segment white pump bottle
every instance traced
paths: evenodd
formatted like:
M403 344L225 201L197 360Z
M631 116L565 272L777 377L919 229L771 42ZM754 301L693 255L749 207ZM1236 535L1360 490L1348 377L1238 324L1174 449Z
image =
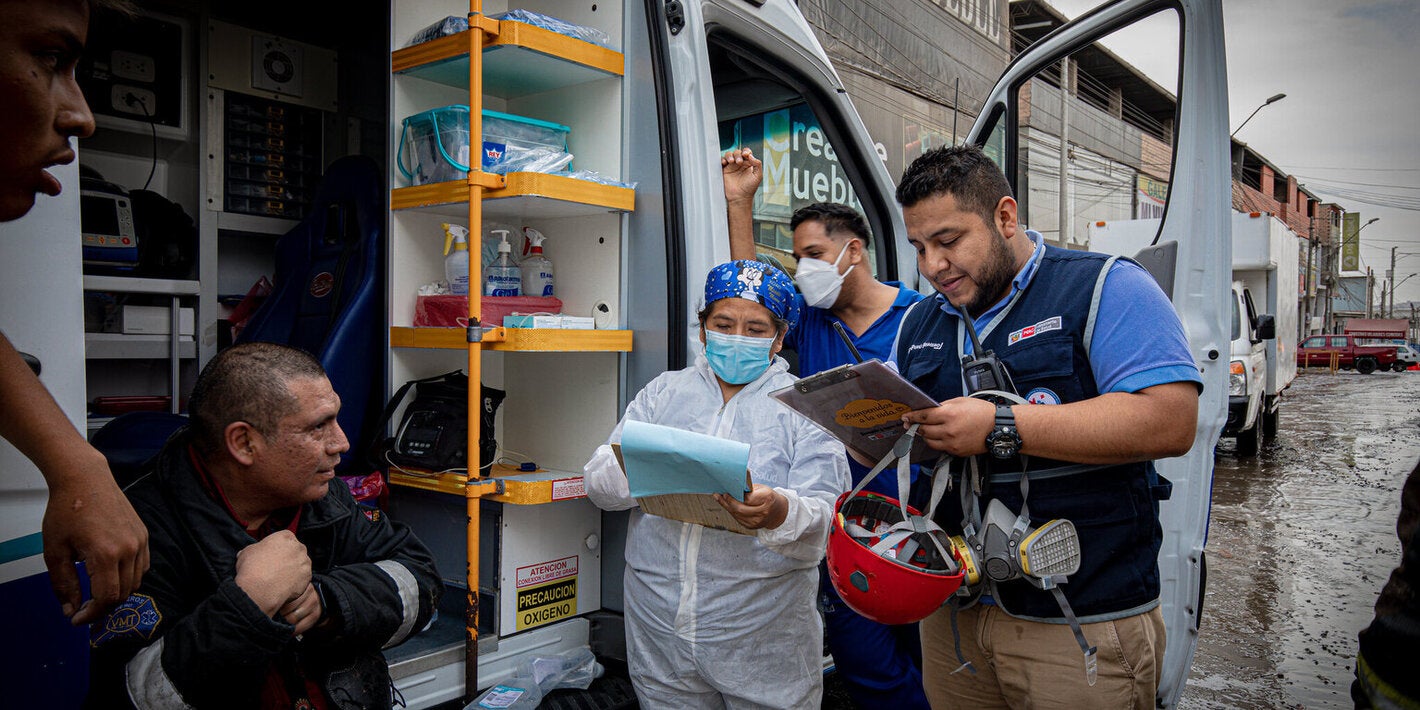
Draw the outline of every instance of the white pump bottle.
M497 258L486 268L483 289L483 296L519 296L521 292L521 273L517 265L510 256L511 246L507 240L509 230L499 229L491 232L501 235Z
M524 226L523 230L528 242L531 253L520 262L522 295L549 297L554 296L554 279L553 264L543 253L544 235L534 228Z

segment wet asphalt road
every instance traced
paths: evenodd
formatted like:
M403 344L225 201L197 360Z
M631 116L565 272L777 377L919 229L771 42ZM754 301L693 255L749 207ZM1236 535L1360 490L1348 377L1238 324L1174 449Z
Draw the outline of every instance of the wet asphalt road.
M1379 590L1400 558L1396 529L1401 484L1420 458L1420 372L1362 374L1314 370L1300 374L1284 398L1278 436L1254 459L1239 459L1230 440L1223 440L1216 453L1212 511L1208 543L1208 583L1198 648L1179 708L1351 708L1349 693L1359 630L1369 623Z

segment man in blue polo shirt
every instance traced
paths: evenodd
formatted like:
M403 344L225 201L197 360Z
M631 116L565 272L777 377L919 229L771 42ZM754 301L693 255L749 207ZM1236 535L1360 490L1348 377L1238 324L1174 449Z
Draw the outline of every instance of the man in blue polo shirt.
M868 257L870 234L864 218L851 208L841 204L817 203L799 209L792 215L793 254L798 261L795 275L801 318L786 334L784 346L797 351L800 377L858 361L853 349L864 359L888 360L903 314L924 296L898 282L879 282L872 273ZM886 626L860 616L841 601L821 564L820 575L820 602L825 618L825 636L840 676L859 707L892 707L902 710L927 709L921 681L920 645L916 625ZM752 220L753 199L762 179L761 163L748 148L722 155L732 259L756 259ZM894 476L879 476L867 488L895 498L899 496ZM869 470L849 457L850 470L855 486ZM841 324L853 348L838 334L834 324Z
M1132 262L1044 245L1041 235L1020 225L1010 187L998 167L974 145L933 150L914 160L899 183L897 195L920 270L938 293L913 307L903 320L893 356L901 373L942 404L903 416L932 447L957 457L973 457L982 474L978 485L956 480L957 491L979 491L973 496L947 496L938 509L937 522L954 535L963 531L963 497L984 511L988 502L1000 501L1016 516L1028 504L1030 520L1071 519L1080 535L1080 566L1060 588L1068 604L1023 579L983 583L986 603L942 609L921 622L926 694L937 707L1153 707L1165 648L1157 559L1162 537L1157 510L1170 485L1155 473L1152 460L1185 454L1194 441L1200 378L1177 313L1147 272ZM973 352L964 313L974 321L981 348L992 351L1002 360L1026 404L1007 406L965 395L962 356ZM959 672L967 661L975 672Z

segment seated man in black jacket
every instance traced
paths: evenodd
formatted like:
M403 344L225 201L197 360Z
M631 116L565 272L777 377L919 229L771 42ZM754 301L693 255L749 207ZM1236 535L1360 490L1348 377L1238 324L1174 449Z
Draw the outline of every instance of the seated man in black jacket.
M430 554L408 529L382 516L373 521L357 509L349 491L332 471L349 444L335 417L341 404L319 363L299 350L267 343L247 343L217 354L199 376L190 399L190 424L168 442L151 472L124 491L149 529L152 564L139 589L94 628L90 707L390 708L390 679L380 648L399 643L426 625L434 611L441 584Z

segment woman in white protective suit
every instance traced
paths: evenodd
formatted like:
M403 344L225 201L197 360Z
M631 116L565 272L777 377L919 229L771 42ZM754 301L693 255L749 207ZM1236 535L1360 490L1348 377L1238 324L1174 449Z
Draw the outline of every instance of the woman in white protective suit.
M767 395L794 382L778 352L795 310L793 282L777 268L750 260L717 265L707 276L704 308L699 315L704 352L692 366L655 377L630 403L621 422L584 468L588 499L605 511L637 507L610 444L619 441L625 420L638 420L748 443L752 489L742 502L722 495L719 502L755 536L740 535L632 511L626 548L625 613L630 675L643 708L820 708L822 692L822 626L816 607L818 562L824 555L835 498L847 488L849 477L843 446L807 420Z

